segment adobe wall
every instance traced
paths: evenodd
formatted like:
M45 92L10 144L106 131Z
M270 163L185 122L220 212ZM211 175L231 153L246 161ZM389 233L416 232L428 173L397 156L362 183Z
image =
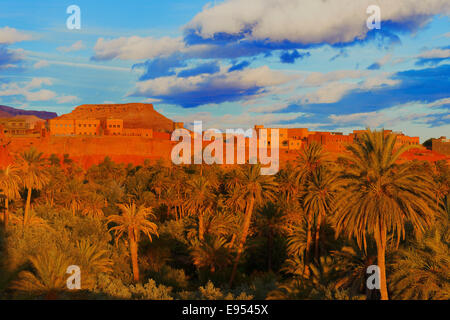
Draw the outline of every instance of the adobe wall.
M116 136L110 137L106 136L100 137L91 136L73 137L57 137L52 136L44 138L12 138L11 144L8 147L10 161L14 155L32 147L34 147L46 156L53 154L61 156L67 154L85 168L102 161L108 155L113 161L136 164L142 164L145 159L157 159L161 158L169 160L173 142L166 140L160 140L141 137L130 137ZM5 163L8 159L4 156Z

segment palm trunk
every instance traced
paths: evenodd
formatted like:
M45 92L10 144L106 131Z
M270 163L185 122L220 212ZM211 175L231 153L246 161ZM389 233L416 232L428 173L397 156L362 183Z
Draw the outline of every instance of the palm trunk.
M233 233L232 240L231 238L230 244L230 248L232 248L234 244L236 237L236 233Z
M130 239L130 248L132 264L133 276L135 282L139 282L139 276L138 257L138 252L137 254L138 249L137 242L131 236Z
M310 213L308 213L307 224L307 239L305 251L305 255L304 266L303 275L309 271L309 266L308 268L309 262L309 253L311 245L312 235L311 237L312 229L312 214Z
M238 264L242 253L244 249L244 247L249 230L254 204L254 199L253 196L250 200L249 204L248 204L244 220L243 230L241 238L238 249L236 258L234 263L229 285L231 287L235 277L237 269Z
M386 240L386 231L383 225L380 229L380 233L378 237L375 237L377 248L377 263L380 270L380 286L381 300L389 300L388 295L386 279L386 267L385 262Z
M9 203L8 198L5 198L5 205L4 222L4 228L6 229L8 224L9 212Z
M319 261L320 256L319 253L319 245L320 231L322 216L321 211L319 210L316 227L315 242L315 258L318 263Z
M199 240L202 241L204 240L204 221L203 217L204 215L203 211L200 212L198 216L199 222L199 228L198 232L199 236Z
M28 220L29 213L31 200L31 195L32 189L33 188L29 187L27 193L27 197L25 210L24 214L23 225L24 227L25 225Z

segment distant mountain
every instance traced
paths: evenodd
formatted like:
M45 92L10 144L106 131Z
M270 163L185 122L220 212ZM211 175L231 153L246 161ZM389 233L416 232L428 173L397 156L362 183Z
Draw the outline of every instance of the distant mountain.
M153 104L137 103L128 103L126 104L96 104L82 105L75 108L71 113L62 115L57 119L96 119L107 118L122 119L124 122L124 128L144 128L151 129L162 132L171 132L173 129L173 121L154 110Z
M18 116L34 116L45 120L55 118L57 117L57 114L53 112L41 111L28 110L18 109L2 105L0 105L0 118L10 118Z

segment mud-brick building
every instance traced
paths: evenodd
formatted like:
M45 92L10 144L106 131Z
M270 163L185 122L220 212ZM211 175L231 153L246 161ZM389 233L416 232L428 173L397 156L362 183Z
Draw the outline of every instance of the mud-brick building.
M0 118L0 126L1 126L3 131L2 131L5 136L17 136L26 135L29 129L30 129L30 125L25 119L7 118Z
M446 155L450 155L450 139L448 139L444 136L437 139L432 139L432 151L433 151Z
M100 135L101 129L100 124L100 120L96 119L84 119L82 120L74 120L75 124L75 135L87 135L96 136Z
M123 119L115 119L107 118L101 120L101 123L104 130L104 135L119 136L123 135Z
M51 135L58 136L62 136L75 135L75 124L74 120L52 119L48 121L48 127Z

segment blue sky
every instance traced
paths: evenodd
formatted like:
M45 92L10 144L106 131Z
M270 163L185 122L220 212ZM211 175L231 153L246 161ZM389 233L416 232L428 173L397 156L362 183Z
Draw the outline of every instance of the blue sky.
M257 124L275 127L305 127L316 130L348 132L365 127L395 129L423 139L450 134L450 2L446 0L340 0L232 0L222 1L142 0L120 1L2 0L0 4L0 103L18 108L55 111L59 114L70 112L77 105L91 103L151 102L161 112L172 119L189 123L198 120L204 121L205 127L224 128L247 128ZM66 27L67 7L74 4L81 8L81 30L70 30ZM368 5L378 5L381 10L381 29L368 30L366 21L369 16L366 11Z

